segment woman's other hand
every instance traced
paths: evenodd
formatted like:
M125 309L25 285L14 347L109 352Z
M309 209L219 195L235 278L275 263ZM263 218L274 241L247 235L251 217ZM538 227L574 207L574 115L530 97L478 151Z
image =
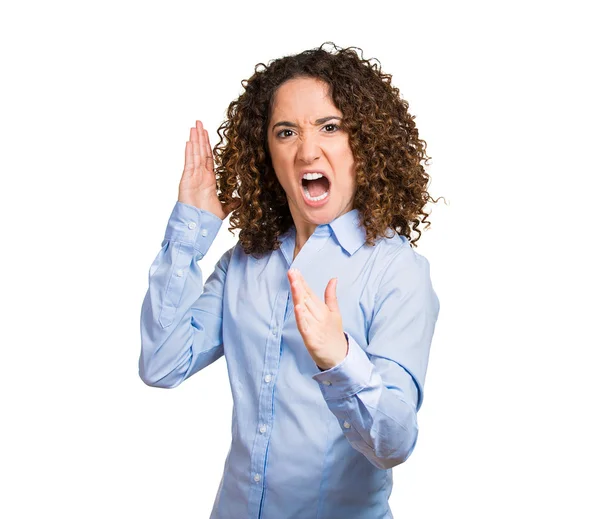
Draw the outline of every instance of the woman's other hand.
M186 142L185 155L185 164L179 187L178 202L188 204L209 212L224 220L232 210L236 209L242 202L238 199L226 207L219 199L217 193L212 150L210 144L207 130L203 129L202 121L196 120L196 127L190 128L190 140Z
M290 283L298 328L309 353L319 368L326 370L338 365L346 356L348 352L348 343L344 333L342 319L339 309L336 293L337 285L337 279L331 279L326 287L324 302L313 292L297 269L289 269L288 274L288 279Z

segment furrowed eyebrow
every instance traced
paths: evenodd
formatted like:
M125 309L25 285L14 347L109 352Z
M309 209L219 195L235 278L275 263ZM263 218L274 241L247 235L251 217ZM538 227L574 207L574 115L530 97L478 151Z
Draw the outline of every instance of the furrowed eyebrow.
M337 116L326 116L315 121L314 125L319 125L334 119L337 120L342 121L341 117ZM273 125L272 130L279 126L287 126L295 128L298 126L293 123L288 121L280 121Z

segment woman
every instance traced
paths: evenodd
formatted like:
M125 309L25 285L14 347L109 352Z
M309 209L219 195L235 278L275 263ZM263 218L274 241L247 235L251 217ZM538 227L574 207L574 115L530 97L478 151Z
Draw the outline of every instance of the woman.
M426 143L420 140L407 104L391 84L391 77L350 48L327 50L322 47L256 66L254 75L243 83L246 91L229 106L227 120L221 125L214 160L207 133L199 120L189 134L178 200L171 215L161 249L150 268L148 291L142 305L140 375L146 384L170 389L225 355L233 397L232 442L210 518L391 518L388 500L392 487L392 467L404 462L414 450L418 433L417 412L421 405L430 346L440 307L430 279L428 261L412 248L411 234L426 217L428 176L423 167ZM240 229L238 244L223 254L205 284L197 261L205 255L225 218L231 213L229 230Z

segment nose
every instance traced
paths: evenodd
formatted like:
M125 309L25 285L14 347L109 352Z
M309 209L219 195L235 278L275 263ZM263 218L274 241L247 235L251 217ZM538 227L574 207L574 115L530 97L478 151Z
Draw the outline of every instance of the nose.
M309 164L320 158L321 151L318 144L318 140L316 136L309 135L305 135L300 139L298 141L297 158L302 162Z

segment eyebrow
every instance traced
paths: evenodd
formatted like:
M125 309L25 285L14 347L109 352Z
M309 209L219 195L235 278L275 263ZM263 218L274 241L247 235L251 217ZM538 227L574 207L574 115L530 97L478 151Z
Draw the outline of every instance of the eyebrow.
M341 117L337 116L327 116L316 120L314 124L319 125L324 123L328 121L336 119L340 121L342 120ZM272 130L279 126L287 126L296 128L298 126L297 125L291 122L287 121L280 121L273 125Z

